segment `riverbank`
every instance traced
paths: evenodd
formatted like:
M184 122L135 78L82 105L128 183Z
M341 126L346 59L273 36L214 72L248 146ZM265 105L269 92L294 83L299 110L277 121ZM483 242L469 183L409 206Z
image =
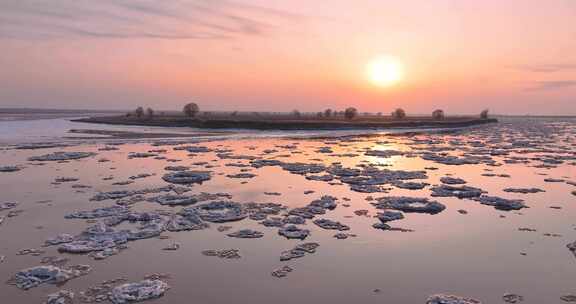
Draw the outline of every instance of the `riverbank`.
M70 136L64 137L70 139L100 139L104 138L117 139L143 139L166 138L183 138L198 137L219 136L233 134L230 132L221 131L215 132L208 132L208 131L188 133L158 133L144 132L124 131L104 130L82 129L72 129L67 133L82 135L80 136Z
M421 117L410 117L403 119L394 119L386 117L374 118L359 118L351 120L341 119L303 118L299 119L293 118L235 118L231 119L215 118L189 118L181 116L146 118L141 118L121 116L109 116L105 117L92 117L73 120L75 122L80 122L102 124L177 127L188 127L214 129L246 129L269 130L327 130L350 129L421 128L457 128L499 122L492 118L484 119L476 117L448 117L441 120Z

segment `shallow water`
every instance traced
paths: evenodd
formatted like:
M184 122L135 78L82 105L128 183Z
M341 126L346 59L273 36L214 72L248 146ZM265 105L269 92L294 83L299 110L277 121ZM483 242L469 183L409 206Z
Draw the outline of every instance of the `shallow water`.
M424 181L432 185L440 184L439 178L450 174L468 181L467 185L480 188L492 195L512 199L522 199L529 208L516 211L501 211L472 200L449 197L430 198L446 205L446 209L436 215L405 213L405 219L389 223L414 232L385 231L372 228L378 212L365 198L402 195L418 197L431 197L430 185L421 190L392 189L389 193L363 193L351 191L348 184L333 185L320 181L311 181L276 166L248 169L257 176L250 179L236 179L225 177L245 168L225 166L232 163L250 164L249 160L219 159L214 151L192 155L185 151L175 151L173 146L154 146L149 143L131 143L118 146L118 151L99 151L105 144L81 144L66 148L31 150L0 149L0 165L22 165L22 171L0 174L1 202L19 202L20 215L6 219L0 226L0 254L7 258L0 266L0 276L7 280L19 270L38 265L43 256L64 256L71 259L70 264L88 264L94 268L90 274L67 282L62 288L79 292L105 280L123 277L135 282L152 273L168 273L171 289L156 303L223 303L227 302L324 303L424 303L428 296L437 293L449 293L475 298L487 303L504 303L501 296L509 292L524 295L524 303L562 303L560 296L575 292L576 258L565 246L576 240L575 226L576 198L572 193L576 187L565 182L544 182L545 177L576 181L576 122L568 120L515 121L463 130L454 134L427 134L415 136L381 136L324 139L250 138L209 141L199 144L212 149L228 149L235 155L247 155L286 162L321 163L327 165L338 161L346 168L380 163L379 169L426 171L428 178ZM78 234L91 224L79 219L64 219L64 215L74 211L114 205L114 200L88 201L96 193L115 190L135 190L169 185L161 178L166 172L163 167L181 165L214 172L211 180L191 187L192 192L228 192L236 202L277 202L290 208L302 207L324 195L338 197L338 208L315 218L325 218L345 223L356 236L341 241L332 236L338 231L321 229L308 220L305 226L312 233L304 242L319 242L317 253L285 262L279 260L280 253L302 242L278 236L277 229L265 227L250 219L222 224L233 227L229 232L248 227L265 233L261 239L235 239L217 230L218 224L210 224L210 229L182 232L164 232L170 239L151 238L127 243L129 248L100 262L85 255L58 254L56 246L42 248L43 241L60 233ZM25 291L3 283L0 288L3 299L12 303L41 303L47 294L60 290L58 286L44 285ZM454 155L481 155L491 160L480 164L446 165L422 159L421 152L432 152ZM26 158L57 151L96 152L98 156L67 162L29 162ZM241 259L229 260L201 255L204 249L240 249ZM132 205L133 211L178 210L182 207L169 207L146 201ZM406 151L412 154L387 158L364 155L365 149ZM143 152L166 148L165 159L127 157L130 152ZM524 194L503 192L507 187L540 188L546 192ZM111 184L141 173L156 174L123 186ZM284 278L274 278L270 273L285 264L295 269ZM47 251L41 256L15 255L23 248L40 248ZM52 185L56 177L77 177L79 181ZM181 243L181 249L174 251L161 250L172 242ZM563 159L561 164L541 166L547 158ZM370 217L354 215L358 209L368 209ZM334 153L318 153L317 148L330 146ZM505 163L515 157L523 157L524 163ZM511 177L487 177L485 173L507 174ZM73 189L73 184L89 185L93 188ZM490 156L490 152L505 151L506 155ZM518 231L521 227L533 228L535 232ZM297 144L295 150L280 146ZM210 166L191 164L206 161ZM266 149L279 150L264 155ZM280 192L278 197L264 192ZM111 162L98 162L103 157ZM468 214L458 213L463 208Z
M94 116L94 114L79 115L71 118L70 114L64 115L51 114L55 117L47 117L48 115L32 113L24 115L0 114L0 145L13 145L31 143L62 142L73 143L88 143L108 141L115 141L115 139L102 135L74 133L68 132L73 129L79 129L103 131L119 131L126 132L171 134L175 136L165 138L167 140L180 141L186 135L201 140L211 140L263 138L282 138L331 137L376 134L392 134L416 131L442 131L442 129L415 129L407 128L360 130L291 130L287 131L277 130L217 129L225 134L220 135L198 136L199 133L204 133L206 129L179 127L132 126L97 124L75 122L71 120ZM123 140L123 142L145 142L150 140L142 139L134 139L130 140ZM96 140L92 137L102 137Z

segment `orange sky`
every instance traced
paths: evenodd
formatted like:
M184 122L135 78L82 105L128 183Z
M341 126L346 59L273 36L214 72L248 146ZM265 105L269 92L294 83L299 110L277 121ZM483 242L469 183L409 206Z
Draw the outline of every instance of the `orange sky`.
M296 108L306 112L355 105L360 111L389 112L396 107L403 107L410 113L426 113L441 107L448 113L476 113L485 108L497 113L524 114L576 114L576 2L571 0L482 0L419 0L388 1L380 0L333 1L281 0L226 1L222 0L112 0L90 1L56 0L5 0L0 2L0 106L8 106L129 109L141 105L165 110L178 109L187 101L197 101L203 109L289 111ZM377 87L370 83L365 74L366 64L384 54L392 55L403 62L405 73L403 81L392 87Z

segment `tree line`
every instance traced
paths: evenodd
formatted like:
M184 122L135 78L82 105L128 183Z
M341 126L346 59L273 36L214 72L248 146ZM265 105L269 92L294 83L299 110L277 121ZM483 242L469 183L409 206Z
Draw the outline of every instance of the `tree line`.
M318 118L341 117L351 120L357 117L359 113L357 109L353 107L349 107L344 110L340 111L329 109L314 114ZM134 116L139 119L145 118L152 119L155 115L155 111L149 107L145 110L141 105L134 112L126 114L127 117ZM198 104L192 102L187 104L183 107L182 112L186 117L192 118L197 117L200 112ZM399 120L407 118L406 110L398 108L390 113L391 118ZM435 120L441 120L445 118L445 112L441 109L437 109L432 112L431 117ZM298 110L293 110L290 115L296 118L300 118L304 115ZM481 119L487 119L489 116L489 112L487 109L482 111L479 115ZM238 110L230 113L231 118L238 115ZM383 116L382 112L378 112L376 116ZM261 114L254 111L254 115L258 116ZM161 116L166 115L162 111ZM208 111L203 113L207 115ZM369 115L369 113L364 113L365 115Z

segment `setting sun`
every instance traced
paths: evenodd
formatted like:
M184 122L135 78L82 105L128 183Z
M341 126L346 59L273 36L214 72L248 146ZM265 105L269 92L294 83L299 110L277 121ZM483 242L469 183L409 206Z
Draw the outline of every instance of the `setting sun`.
M377 58L370 62L367 67L367 75L371 83L378 86L386 87L394 85L398 83L403 79L404 73L403 66L400 60L392 56L386 55Z

